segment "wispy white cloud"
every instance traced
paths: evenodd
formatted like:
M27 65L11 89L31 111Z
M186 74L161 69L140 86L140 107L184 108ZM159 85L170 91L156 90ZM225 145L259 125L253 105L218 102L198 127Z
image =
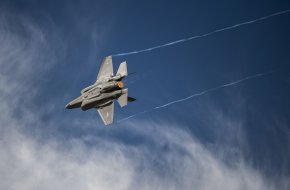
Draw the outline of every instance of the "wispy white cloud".
M164 124L149 123L138 121L129 124L131 130L142 135L151 141L149 145L145 143L138 146L131 146L118 142L105 140L106 138L90 136L85 141L83 138L71 139L65 142L53 139L43 143L34 136L24 134L15 129L10 126L12 130L1 134L0 155L1 170L0 174L2 182L1 181L0 189L61 189L65 188L74 189L193 189L272 189L271 184L257 171L248 166L240 160L233 165L229 166L218 159L197 141L184 131L172 126ZM93 145L88 146L83 142L94 141Z

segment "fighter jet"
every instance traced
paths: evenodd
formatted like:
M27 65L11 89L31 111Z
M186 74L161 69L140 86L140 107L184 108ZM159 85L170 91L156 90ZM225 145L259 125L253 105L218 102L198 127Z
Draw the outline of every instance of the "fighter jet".
M87 109L95 108L98 112L104 124L107 125L111 124L113 122L114 110L114 101L116 98L118 102L121 107L126 106L128 102L137 100L128 96L128 89L124 87L122 80L124 78L128 75L126 62L121 63L115 76L114 76L112 60L112 56L107 56L109 57L105 57L102 63L95 83L85 88L81 92L81 96L73 100L66 105L66 109L80 108L84 111L89 110Z

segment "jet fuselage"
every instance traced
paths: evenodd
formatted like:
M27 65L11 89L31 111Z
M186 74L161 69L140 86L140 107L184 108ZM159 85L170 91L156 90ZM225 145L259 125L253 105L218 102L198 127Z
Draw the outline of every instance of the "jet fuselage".
M112 80L110 81L105 81L91 85L85 88L81 91L81 96L68 103L66 106L67 109L80 108L85 111L86 110L93 108L98 108L112 102L115 99L122 95L123 82L119 81Z

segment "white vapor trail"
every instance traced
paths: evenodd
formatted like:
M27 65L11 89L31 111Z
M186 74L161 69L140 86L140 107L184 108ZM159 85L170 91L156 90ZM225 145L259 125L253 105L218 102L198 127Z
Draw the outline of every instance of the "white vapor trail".
M261 21L266 20L272 17L285 14L290 12L290 9L287 10L278 12L271 14L267 16L261 17L257 19L245 22L244 22L230 26L224 28L218 29L214 31L210 32L200 35L198 35L186 38L171 42L160 45L155 46L153 47L140 50L123 53L120 53L112 55L114 57L123 56L141 53L150 51L168 46L174 45L180 43L181 43L192 40L209 36L224 31L229 30L246 25L252 24Z
M137 116L162 108L178 103L186 101L195 97L201 96L214 91L227 87L231 86L236 85L245 81L256 78L264 76L272 73L278 70L274 70L272 71L266 72L248 76L244 78L228 83L221 85L216 87L210 88L201 92L193 94L187 97L183 98L158 106L129 116L118 121L119 122L121 122Z

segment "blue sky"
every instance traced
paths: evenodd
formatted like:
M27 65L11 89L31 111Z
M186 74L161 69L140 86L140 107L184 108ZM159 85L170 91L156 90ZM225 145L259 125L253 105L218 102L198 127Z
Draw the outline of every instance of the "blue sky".
M137 113L136 117L120 122L116 122L110 127L104 127L96 111L66 110L64 107L68 102L79 95L81 89L94 83L101 62L104 56L143 49L192 36L199 35L289 9L290 5L288 1L190 1L52 1L20 0L0 2L0 89L1 111L0 122L1 126L0 145L0 189L61 189L65 188L76 189L232 189L289 189L290 161L290 131L289 127L290 97L289 53L290 47L290 13L276 16L263 21L239 27L209 36L143 53L113 58L115 71L121 61L127 61L129 72L137 72L125 80L130 95L138 100L123 109L115 105L115 122ZM144 111L215 87L268 71L276 72L202 95L192 99L148 112L144 114L138 114Z

